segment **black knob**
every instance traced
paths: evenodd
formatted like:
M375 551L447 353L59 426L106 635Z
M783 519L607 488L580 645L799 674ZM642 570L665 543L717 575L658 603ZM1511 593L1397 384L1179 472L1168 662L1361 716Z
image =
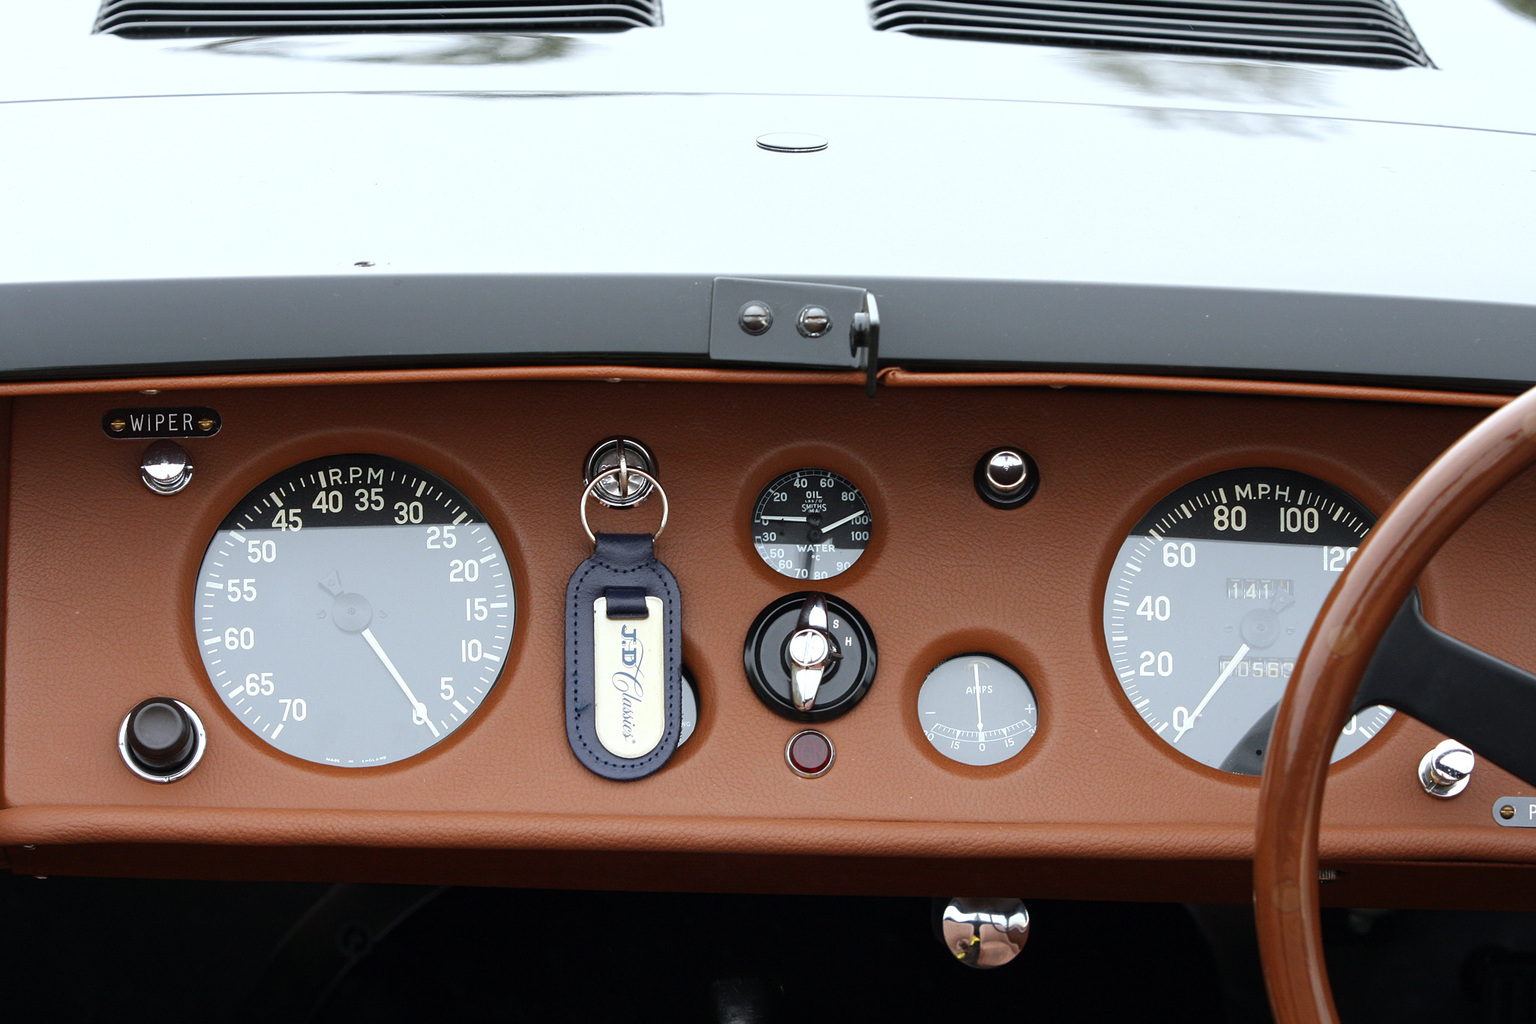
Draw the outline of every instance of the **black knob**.
M1016 508L1027 502L1034 494L1038 485L1038 469L1031 457L1020 448L1004 447L991 450L979 460L975 468L973 478L978 495L989 504L999 508Z
M167 698L151 698L140 703L130 711L124 724L124 750L135 766L148 774L160 777L174 775L192 762L198 751L199 736L192 717L180 702Z

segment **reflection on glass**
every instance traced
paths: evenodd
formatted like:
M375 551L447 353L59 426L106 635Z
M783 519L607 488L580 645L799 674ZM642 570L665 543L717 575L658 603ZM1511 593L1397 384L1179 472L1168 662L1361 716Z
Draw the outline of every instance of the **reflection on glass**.
M1517 13L1536 20L1536 0L1499 0L1504 6Z
M1331 102L1328 92L1332 71L1318 66L1297 66L1190 59L1147 60L1144 56L1098 53L1078 66L1148 95L1194 97L1227 103L1261 103L1291 106L1329 106ZM1535 5L1536 0L1505 0Z

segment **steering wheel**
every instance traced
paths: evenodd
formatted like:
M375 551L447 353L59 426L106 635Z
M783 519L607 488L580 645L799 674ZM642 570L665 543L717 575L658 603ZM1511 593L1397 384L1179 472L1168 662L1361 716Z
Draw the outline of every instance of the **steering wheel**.
M1423 569L1452 533L1505 484L1536 460L1536 391L1532 389L1488 417L1445 452L1415 480L1379 520L1332 591L1314 625L1276 717L1262 777L1254 868L1256 918L1265 978L1277 1024L1337 1024L1338 1019L1323 961L1318 888L1318 839L1321 804L1332 748L1349 715L1357 708L1384 702L1463 742L1528 783L1536 786L1536 744L1521 743L1519 723L1536 720L1536 677L1437 632L1423 621L1413 589Z

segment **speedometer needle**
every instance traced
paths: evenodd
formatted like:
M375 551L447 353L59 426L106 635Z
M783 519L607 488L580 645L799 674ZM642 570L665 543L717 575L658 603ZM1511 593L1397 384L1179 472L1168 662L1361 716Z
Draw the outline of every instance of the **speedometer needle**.
M1206 707L1231 675L1250 649L1247 643L1243 643L1191 714L1190 712L1182 726L1175 722L1176 733L1172 741L1176 744L1185 732L1194 726Z
M415 721L419 724L425 724L436 738L440 736L440 732L430 720L425 705L416 698L398 670L384 651L369 627L361 631L362 637L366 640L413 706Z

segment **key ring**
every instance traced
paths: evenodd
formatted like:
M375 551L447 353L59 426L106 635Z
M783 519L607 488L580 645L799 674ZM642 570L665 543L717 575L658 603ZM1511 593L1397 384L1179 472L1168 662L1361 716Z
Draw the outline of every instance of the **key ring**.
M650 483L662 499L662 515L660 524L652 536L652 540L658 539L664 530L668 521L669 505L666 493L658 481L647 472L621 465L596 474L587 485L580 500L580 516L582 525L589 539L596 545L595 536L588 523L587 510L587 501L599 483L607 478L624 473L633 476L637 476Z

